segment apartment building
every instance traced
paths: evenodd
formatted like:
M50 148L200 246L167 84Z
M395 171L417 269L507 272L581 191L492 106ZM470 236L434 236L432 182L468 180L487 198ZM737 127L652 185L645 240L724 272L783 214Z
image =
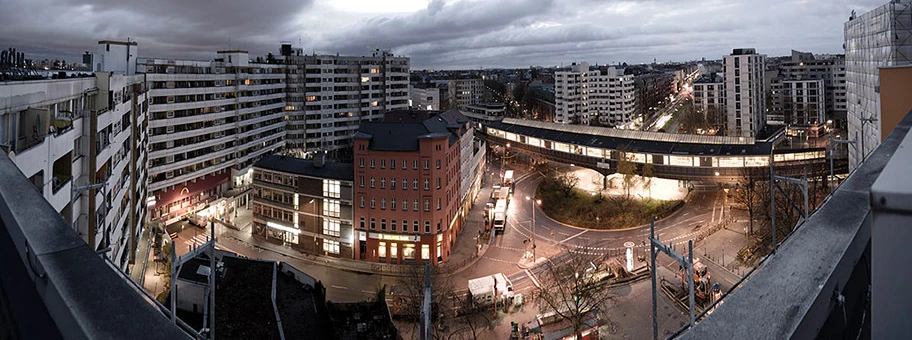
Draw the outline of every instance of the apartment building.
M252 234L280 241L305 253L350 259L354 257L353 249L354 235L352 227L353 168L351 163L338 163L326 162L325 156L319 152L314 158L308 160L284 156L274 155L267 156L255 163L253 177L253 223Z
M731 54L723 57L724 79L725 83L726 135L741 137L754 137L766 125L766 92L764 83L765 73L766 56L759 54L752 48L735 48Z
M793 50L791 60L783 62L778 67L779 74L772 79L773 85L781 89L781 82L788 81L823 80L823 94L825 101L825 118L821 122L832 119L844 119L847 109L845 58L840 56L825 56L818 58L812 54ZM782 112L783 98L773 96L772 100L773 106L770 110L774 112Z
M100 41L94 65L96 72L89 77L11 81L0 83L0 144L23 174L31 180L35 187L90 246L105 253L120 269L127 270L136 257L137 242L147 218L147 152L148 106L144 75L132 74L123 63L108 63L100 57L106 53L127 55L127 50L136 51L138 45L134 42Z
M352 148L351 139L362 122L380 121L386 111L409 109L409 58L393 55L386 51L375 50L370 56L352 56L304 54L301 48L293 48L289 43L281 46L282 61L287 65L286 76L287 93L285 110L288 117L288 149L291 154L302 156L315 151L331 151L337 159L350 159L352 155L342 150Z
M706 115L717 115L716 121L722 122L725 115L725 93L724 88L725 84L722 76L715 73L711 73L698 78L693 83L693 98L696 109L701 111Z
M556 122L568 124L590 124L594 118L599 125L618 126L629 123L634 118L636 107L636 95L633 75L625 75L624 70L610 67L599 70L589 70L589 63L583 62L578 64L572 63L570 71L555 72L555 82Z
M231 189L248 187L251 181L252 165L262 156L283 149L286 133L285 109L286 103L285 66L280 64L250 63L247 50L217 51L217 58L211 61L201 61L145 58L138 60L137 71L145 74L149 90L149 190L153 192L155 203L150 217L172 222L185 214L203 211L218 202L221 195ZM203 213L216 213L210 209ZM225 202L233 205L240 202Z
M440 89L430 84L409 84L409 93L410 107L419 110L440 110Z
M912 0L893 0L868 12L857 16L853 13L849 20L844 24L845 40L845 59L848 138L856 140L861 155L857 154L855 148L849 148L849 168L854 169L858 162L877 147L887 135L883 134L879 88L880 84L879 77L880 68L912 63Z
M463 137L471 133L466 123L467 119L456 111L443 113L431 111L395 111L388 113L382 122L368 122L363 124L354 138L355 149L354 180L354 227L358 242L354 251L356 259L384 263L411 263L423 261L435 264L446 261L463 221L460 211L462 186L462 161Z
M773 98L772 112L781 117L783 123L800 129L825 124L828 118L826 111L827 105L825 80L821 79L779 80L773 81L771 94Z
M448 109L461 109L468 105L475 104L481 102L484 94L484 81L479 78L464 78L460 79L451 79L447 80L447 95Z

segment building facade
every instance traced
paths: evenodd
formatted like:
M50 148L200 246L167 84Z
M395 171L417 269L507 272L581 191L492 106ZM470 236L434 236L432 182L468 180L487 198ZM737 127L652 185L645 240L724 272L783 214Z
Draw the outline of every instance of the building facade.
M711 73L699 78L693 82L693 95L694 105L696 109L704 113L704 115L716 115L715 121L720 122L724 122L725 112L725 90L724 92L725 83L722 76L715 73Z
M448 109L461 109L468 105L475 104L481 102L484 94L484 81L479 78L466 78L464 79L451 79L447 81L447 88L448 94L447 98L449 106Z
M879 68L884 67L912 63L912 0L898 0L889 2L857 17L854 13L844 25L845 39L845 51L847 115L848 138L856 140L861 155L857 154L854 148L849 149L849 167L853 170L861 158L874 150L886 136L882 132L880 122Z
M766 56L758 54L754 48L742 48L734 49L732 53L723 57L724 78L725 84L726 126L726 136L753 137L766 125L766 92L764 83Z
M419 110L440 110L440 92L439 88L430 85L422 84L410 85L409 86L409 99L411 103L410 107Z
M291 154L302 156L315 151L331 151L350 149L352 137L362 122L381 120L386 111L409 109L409 58L395 56L386 51L376 51L370 56L306 55L299 49L285 43L282 47L283 62L287 65L287 103L285 108L288 119L288 149ZM350 154L335 154L335 158L350 159Z
M444 113L424 111L397 111L388 113L383 122L371 122L363 124L355 136L354 192L354 222L358 243L355 247L355 258L371 262L390 263L439 262L446 261L463 221L460 211L461 197L462 137L469 133L465 118L455 110Z
M36 188L90 246L99 251L110 248L105 254L125 272L135 259L137 244L147 218L147 153L148 105L144 76L133 74L122 64L109 64L96 57L96 73L91 77L0 82L0 143L23 174L31 180ZM136 51L136 42L99 41L99 50L124 54L128 48Z
M782 81L796 81L823 80L823 92L825 103L825 118L819 121L823 122L833 119L844 119L847 107L845 69L845 58L837 56L816 58L812 53L793 51L791 60L781 63L778 67L779 74L772 80L775 87L782 89ZM771 99L773 106L770 111L789 115L782 107L786 98L773 95Z
M825 81L821 79L805 79L803 80L780 80L773 83L773 89L771 93L774 97L772 111L782 116L782 124L798 127L822 126L827 120L826 110L827 106Z
M322 153L309 160L277 155L266 156L254 165L252 193L253 213L253 224L252 233L269 239L278 240L305 253L350 259L354 257L353 249L354 243L352 224L353 171L351 163L327 163Z
M603 70L589 70L589 63L573 63L570 71L555 72L555 82L556 122L567 124L590 124L592 119L596 119L599 125L618 126L629 123L634 118L636 107L636 97L633 75L625 75L624 70L611 67Z
M285 82L284 66L279 64L251 63L247 51L218 51L218 58L212 61L173 60L167 59L139 59L137 71L145 73L149 91L149 189L156 196L151 218L173 221L186 214L202 211L207 214L226 213L225 209L211 209L222 194L233 188L244 188L250 185L253 163L264 155L281 150L285 142Z

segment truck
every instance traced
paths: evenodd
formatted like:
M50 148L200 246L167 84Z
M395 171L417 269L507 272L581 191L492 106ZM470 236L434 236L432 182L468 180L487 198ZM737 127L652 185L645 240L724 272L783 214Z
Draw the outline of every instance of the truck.
M506 211L507 207L506 200L502 199L498 199L496 203L492 215L492 221L493 229L495 233L499 232L503 233L505 229L506 215Z
M509 203L510 192L510 188L506 186L505 187L501 187L497 193L497 197L496 198L500 200L505 200Z
M513 297L514 293L512 283L503 273L499 273L468 280L469 291L476 304L483 306L499 303L504 303L509 299Z
M510 188L511 193L514 187L513 184L514 170L506 170L504 173L503 182L503 186L509 188Z

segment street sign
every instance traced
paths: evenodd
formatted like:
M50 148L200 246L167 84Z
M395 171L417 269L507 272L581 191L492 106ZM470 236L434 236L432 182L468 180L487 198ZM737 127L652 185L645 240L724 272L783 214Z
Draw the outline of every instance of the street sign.
M609 163L597 162L597 168L606 169L610 169L610 165Z

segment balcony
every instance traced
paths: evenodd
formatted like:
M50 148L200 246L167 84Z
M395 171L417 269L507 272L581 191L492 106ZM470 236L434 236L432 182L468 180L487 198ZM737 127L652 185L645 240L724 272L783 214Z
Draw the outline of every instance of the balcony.
M908 323L912 293L908 286L912 275L908 269L908 244L912 241L910 203L912 188L908 181L908 167L912 162L912 111L899 123L889 136L804 223L797 225L795 231L782 242L775 253L766 257L735 293L725 298L715 311L681 336L685 339L729 339L746 338L769 339L794 338L902 338L912 332L912 324Z
M128 337L134 339L189 339L188 335L172 324L156 306L129 283L123 279L98 255L88 246L38 192L4 153L0 153L0 254L4 259L0 269L0 330L0 337L16 339L55 339L64 338L113 339Z

